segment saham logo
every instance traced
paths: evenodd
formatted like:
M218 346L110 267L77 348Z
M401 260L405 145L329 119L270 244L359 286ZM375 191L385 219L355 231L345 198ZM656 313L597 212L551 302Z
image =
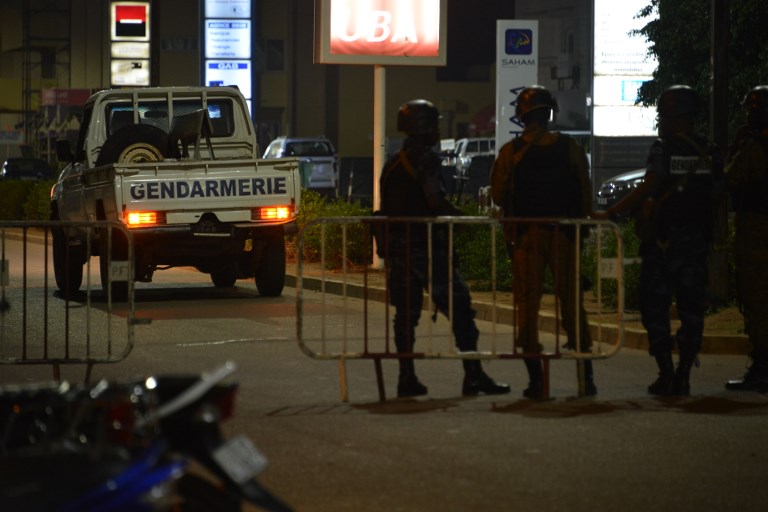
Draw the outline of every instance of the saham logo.
M533 51L533 47L532 43L533 39L533 34L531 29L508 29L505 33L505 53L508 55L531 55Z

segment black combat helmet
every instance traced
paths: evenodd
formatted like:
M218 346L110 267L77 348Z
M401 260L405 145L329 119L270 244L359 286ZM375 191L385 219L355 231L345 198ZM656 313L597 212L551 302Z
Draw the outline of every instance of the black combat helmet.
M675 117L695 117L700 113L701 103L698 93L693 89L686 85L674 85L663 92L658 99L657 111L660 116Z
M742 101L742 105L746 110L751 112L758 111L768 111L768 85L761 85L755 87L749 91Z
M524 89L518 96L516 106L515 114L518 119L523 120L526 115L536 110L549 109L555 112L559 111L558 105L551 92L541 85L532 85Z
M755 87L749 91L742 102L742 105L747 113L748 124L758 127L768 125L768 85L762 85Z
M397 124L398 131L411 135L423 135L438 133L438 123L440 116L438 109L429 101L422 99L416 99L403 104L398 111Z

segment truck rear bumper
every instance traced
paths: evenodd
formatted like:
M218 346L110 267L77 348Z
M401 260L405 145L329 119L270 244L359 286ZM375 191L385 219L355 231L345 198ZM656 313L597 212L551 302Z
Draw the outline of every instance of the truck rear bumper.
M299 230L295 221L283 224L264 224L260 225L248 224L238 224L227 226L228 230L220 229L215 232L203 232L198 230L195 225L186 224L174 226L170 225L146 228L140 228L131 230L135 238L149 238L158 237L163 238L168 237L191 236L197 238L228 238L237 236L240 233L251 233L257 237L261 235L260 232L273 234L280 228L284 235L296 234Z
M245 254L252 253L257 256L266 245L273 243L283 243L283 236L291 231L296 232L296 223L273 225L254 225L246 224L242 227L231 225L227 226L228 230L219 229L215 232L198 232L193 225L167 226L152 228L144 228L132 230L136 254L137 265L142 267L151 266L193 266L199 269L214 267L224 261L241 257Z

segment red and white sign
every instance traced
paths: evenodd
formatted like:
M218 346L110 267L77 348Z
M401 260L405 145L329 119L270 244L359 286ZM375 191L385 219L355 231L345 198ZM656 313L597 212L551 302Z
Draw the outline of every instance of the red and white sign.
M316 33L316 61L323 63L445 65L446 0L317 0L319 18L316 22L318 26Z
M45 106L63 105L72 106L83 106L91 95L91 89L53 89L43 89L42 92L41 104Z
M150 72L150 2L116 1L111 3L111 42L110 83L114 86L150 86Z
M112 2L112 41L149 41L149 2Z

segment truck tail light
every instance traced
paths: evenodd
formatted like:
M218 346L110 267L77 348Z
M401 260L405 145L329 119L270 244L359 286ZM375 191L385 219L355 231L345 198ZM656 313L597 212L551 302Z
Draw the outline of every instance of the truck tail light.
M166 223L165 212L147 211L133 211L131 212L125 212L124 217L127 227L131 228L146 227L158 225Z
M276 206L272 207L266 207L254 208L252 211L252 220L259 221L286 221L292 219L294 216L293 206Z

